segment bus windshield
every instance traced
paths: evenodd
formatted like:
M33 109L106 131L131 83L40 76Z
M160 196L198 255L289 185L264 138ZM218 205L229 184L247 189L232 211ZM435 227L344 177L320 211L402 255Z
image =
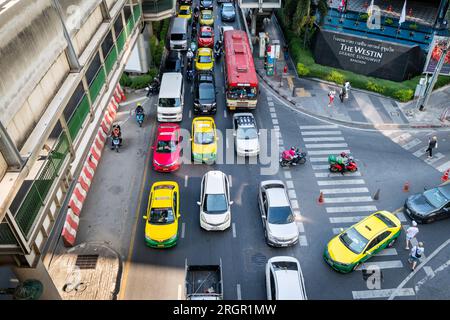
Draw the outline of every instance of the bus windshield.
M246 99L255 100L257 97L257 88L255 87L232 87L228 89L227 95L229 99Z

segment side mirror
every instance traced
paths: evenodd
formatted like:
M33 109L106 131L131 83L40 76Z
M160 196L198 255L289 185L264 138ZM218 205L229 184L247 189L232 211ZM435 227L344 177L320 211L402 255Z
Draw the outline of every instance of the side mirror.
M148 219L148 216L143 216L143 219L146 220Z
M339 230L341 233L344 232L344 228L340 228Z
M233 205L234 203L234 201L230 201L229 204L229 205Z
M200 201L199 201L197 201L197 205L199 205L200 207L201 203Z

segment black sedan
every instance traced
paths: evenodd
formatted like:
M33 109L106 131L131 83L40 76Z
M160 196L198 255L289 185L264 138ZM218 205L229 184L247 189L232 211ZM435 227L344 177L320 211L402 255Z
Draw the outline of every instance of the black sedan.
M183 64L182 56L181 56L180 52L176 51L170 51L165 61L164 65L163 72L182 72Z
M216 96L217 93L215 89L215 81L213 73L209 72L199 72L195 78L194 87L194 114L215 114L217 109Z
M223 5L222 3L221 13L221 17L222 21L231 21L229 22L235 21L236 14L234 6L232 3L224 3Z
M442 219L450 217L450 184L449 184L427 190L422 193L409 196L406 201L404 206L405 212L410 218L420 223L430 223L436 220Z
M200 7L202 10L205 9L209 10L213 10L213 0L201 0L200 3Z

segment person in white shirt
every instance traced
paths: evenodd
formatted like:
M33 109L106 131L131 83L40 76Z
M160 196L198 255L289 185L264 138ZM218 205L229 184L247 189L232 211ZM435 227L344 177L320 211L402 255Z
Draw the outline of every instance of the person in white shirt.
M419 241L418 246L413 246L411 250L409 259L408 260L410 264L412 264L411 270L414 271L415 268L418 260L421 258L424 252L424 247L422 242L420 242Z
M409 244L411 244L412 246L411 240L415 238L419 231L418 227L417 229L417 225L416 221L413 220L412 222L412 226L409 227L406 231L406 250L409 250Z

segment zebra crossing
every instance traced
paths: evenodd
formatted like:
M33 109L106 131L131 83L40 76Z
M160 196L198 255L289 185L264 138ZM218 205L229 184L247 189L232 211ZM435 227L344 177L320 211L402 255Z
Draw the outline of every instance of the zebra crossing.
M332 227L330 237L337 234L364 218L370 214L378 210L367 186L363 174L359 171L343 175L330 173L328 163L328 155L344 152L349 153L350 149L337 125L309 125L300 127L300 132L306 148L317 183L324 198L323 206ZM390 248L381 252L359 267L360 271L372 269L375 265L379 270L405 268L403 262L399 259L399 255L396 249ZM373 290L352 291L353 299L386 298L393 289L373 289ZM407 221L403 213L398 213L397 217L403 222ZM411 290L407 289L402 292L406 295L412 295ZM405 135L396 139L400 140L410 138ZM414 143L409 143L408 148L413 148Z
M428 158L426 151L428 144L428 138L434 135L438 136L438 133L434 131L430 131L427 135L419 131L414 131L406 132L398 130L383 130L382 133L392 141L400 146L404 149L410 152L416 157L423 161L437 170L443 172L450 168L450 159L445 155L438 151L439 149L433 151L433 158ZM439 142L439 136L438 139Z

